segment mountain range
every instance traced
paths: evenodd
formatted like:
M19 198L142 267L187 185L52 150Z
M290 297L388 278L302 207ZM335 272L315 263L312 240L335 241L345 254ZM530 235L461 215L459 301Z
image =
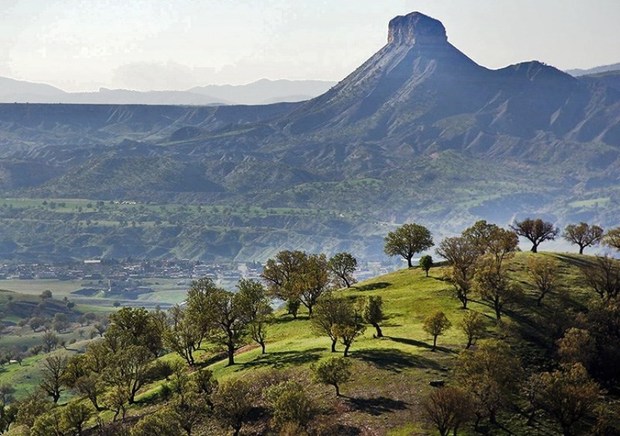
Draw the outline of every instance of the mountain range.
M383 235L394 225L412 220L429 226L438 237L459 231L476 219L485 218L504 225L516 217L541 216L561 225L580 220L615 226L620 207L620 93L613 72L575 77L536 60L491 70L477 64L448 42L443 23L417 12L390 20L387 44L350 75L324 93L307 101L256 106L209 106L0 104L0 187L4 196L114 200L127 199L148 203L219 205L228 212L190 235L182 228L157 255L202 258L213 256L206 248L212 238L228 242L216 250L216 257L250 260L262 259L280 248L300 248L326 252L347 249L367 258L380 257ZM67 245L66 237L59 247L47 247L47 251L81 253L79 244ZM264 211L267 216L235 219L235 210ZM143 232L132 237L140 248L153 229L144 227ZM27 252L28 248L15 234L7 246ZM81 244L91 246L92 231L82 228ZM160 234L174 224L148 222ZM129 253L138 257L153 253L141 248ZM103 251L88 254L103 255L119 251Z
M263 79L244 85L212 85L196 87L183 91L140 91L102 88L95 92L67 92L49 85L0 77L0 103L52 103L75 104L139 104L162 105L229 105L233 104L256 105L267 104L279 102L296 102L310 99L327 91L335 82L315 80L273 80Z

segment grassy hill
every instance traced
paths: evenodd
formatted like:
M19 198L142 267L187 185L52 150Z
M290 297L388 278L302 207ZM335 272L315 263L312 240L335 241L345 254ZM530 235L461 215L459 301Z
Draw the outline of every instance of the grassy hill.
M332 388L312 382L311 365L333 355L329 350L330 342L327 337L315 334L305 311L296 319L280 311L268 329L267 354L261 355L259 347L249 344L237 353L235 366L227 366L218 351L209 347L198 355L198 367L209 367L218 381L236 378L251 380L275 370L282 377L300 380L324 411L320 419L337 423L352 434L385 434L390 435L433 434L432 427L424 421L421 401L434 389L429 382L443 380L449 385L453 382L453 368L466 343L466 337L458 325L467 310L483 313L487 338L497 338L509 344L528 372L546 370L554 354L554 333L563 331L577 312L583 311L589 299L598 297L585 286L579 266L592 263L595 258L570 254L534 253L516 253L509 263L510 275L524 290L521 300L506 309L501 323L496 322L492 307L475 297L464 311L454 296L451 284L443 279L448 269L441 266L432 268L428 278L421 269L402 270L366 281L338 293L349 298L381 295L386 318L382 325L384 338L375 338L371 326L352 345L349 358L352 363L353 379L341 387L342 397L336 397ZM559 264L560 290L546 297L540 307L536 303L536 296L526 272L527 259L533 256L554 258ZM526 402L522 399L517 401L517 408L501 414L498 419L502 427L486 428L493 434L525 434L540 435L559 434L553 423L539 418L534 426L526 426L527 416L521 411ZM0 373L0 384L9 382L18 388L17 396L26 395L36 384L41 356L26 358L21 366L9 366ZM130 407L128 414L130 422L158 409L161 405L160 392L166 381L153 382L141 390L136 404ZM444 311L453 327L439 337L437 351L431 351L432 337L423 330L423 319L436 310ZM265 421L260 416L244 426L243 434L258 434L265 430ZM159 359L167 361L180 360L178 356L171 354ZM73 354L84 346L80 343L66 351ZM341 355L344 347L339 343L337 355ZM104 419L110 419L109 412L103 412Z

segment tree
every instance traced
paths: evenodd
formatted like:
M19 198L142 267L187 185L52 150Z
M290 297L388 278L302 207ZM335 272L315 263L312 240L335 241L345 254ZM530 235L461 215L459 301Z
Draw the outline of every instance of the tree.
M167 408L163 408L150 414L143 416L131 429L130 435L133 436L171 435L179 435L181 430L176 421L174 414Z
M426 255L421 257L419 261L419 265L425 272L426 277L428 277L429 273L429 271L433 265L433 260L431 256L430 255Z
M169 409L171 413L171 419L176 425L184 430L188 436L191 436L193 429L203 421L207 415L208 411L208 407L207 402L203 395L197 392L190 391L177 396L170 402Z
M294 301L299 302L299 296L303 285L301 281L303 274L305 261L307 254L301 251L290 251L286 250L278 252L275 259L268 259L263 270L262 277L267 283L271 296L287 302Z
M157 317L156 313L150 312L143 307L139 308L125 307L110 315L110 324L105 334L105 338L108 345L114 352L129 346L140 346L144 347L151 353L153 357L157 357L163 348L163 330L164 326Z
M559 233L559 229L555 227L552 223L543 221L542 219L533 219L527 218L521 222L517 221L512 225L510 227L517 235L522 236L529 240L533 244L531 250L532 252L536 253L538 248L539 244L547 240L554 240Z
M363 306L361 311L364 321L372 325L376 330L376 337L380 338L383 337L383 334L379 324L384 318L382 307L382 296L369 296L363 300Z
M447 260L451 268L450 280L455 289L457 298L461 303L464 309L466 309L472 284L475 263L478 258L486 249L486 243L483 250L481 248L482 242L475 242L473 236L462 236L460 237L453 237L442 240L436 252L442 257Z
M334 386L337 396L340 396L340 392L339 385L350 380L351 376L351 361L342 357L333 357L322 361L317 364L318 365L312 367L316 380L320 383Z
M473 225L462 232L462 237L464 238L474 246L475 251L477 251L477 255L481 256L487 253L488 247L492 239L497 239L497 232L499 228L496 224L489 223L485 220L479 220Z
M214 396L214 403L215 417L222 425L232 428L235 436L238 436L241 429L245 421L247 421L253 408L254 398L252 387L249 383L239 379L234 380L228 380L220 384Z
M0 433L4 434L6 432L16 419L17 411L16 407L7 405L3 403L0 403Z
M193 353L197 350L199 344L202 338L200 327L195 321L188 316L188 309L179 306L175 306L169 311L172 324L164 331L164 342L167 347L181 356L186 361L189 366L194 366L195 362Z
M126 413L126 406L129 400L130 393L128 391L126 387L118 385L110 387L112 389L107 390L104 396L104 403L108 409L114 412L113 421L117 420L119 413L121 416L121 420L124 421Z
M425 331L433 336L433 342L432 351L435 351L437 338L438 336L443 334L445 331L451 327L451 323L446 316L442 311L437 311L427 316L424 321L423 328Z
M66 404L61 411L60 418L61 426L69 432L76 435L81 436L83 431L84 426L93 413L93 411L91 407L79 400L75 400Z
M56 313L52 322L52 325L53 329L59 333L61 333L66 330L69 326L69 321L67 315L63 313Z
M568 241L579 246L579 254L583 254L584 249L587 247L596 245L600 243L603 237L604 231L600 226L594 225L591 226L583 221L578 224L573 224L567 225L562 236Z
M119 350L111 356L112 360L103 372L104 379L109 385L120 388L116 400L120 397L120 393L126 395L128 404L134 404L136 394L142 386L151 380L151 369L154 358L152 354L143 346L130 345L125 348Z
M461 388L448 386L434 390L423 400L422 405L426 417L437 429L441 436L446 436L453 430L453 435L457 435L458 428L464 423L468 421L472 414L470 406L471 400L467 394Z
M43 336L43 347L45 352L48 353L54 350L58 345L59 341L58 336L51 332L46 332Z
M51 299L53 296L51 291L49 290L45 290L41 292L40 297L43 300Z
M209 338L216 343L225 347L228 358L228 365L234 365L234 353L244 342L249 322L244 316L241 300L242 296L225 290L216 288L209 293L206 300L207 304L204 309L208 314L210 321Z
M539 293L537 300L537 305L540 305L544 297L548 294L552 292L557 288L558 270L557 262L552 258L535 256L537 257L529 257L527 263L527 271L529 276Z
M567 330L562 337L556 342L558 347L558 352L561 362L572 365L578 363L584 366L588 370L596 356L596 342L588 330L572 327Z
M207 337L217 344L225 347L227 353L229 366L234 364L234 353L244 342L247 332L249 320L244 312L244 294L234 293L215 286L211 280L206 278L192 283L188 296L187 305L188 314L198 328L201 337Z
M495 424L497 412L511 403L522 371L520 361L515 357L506 343L495 340L487 340L479 344L476 349L462 351L459 356L455 371L456 378L460 385L472 398L473 411L476 416L476 427L483 417L488 416L491 423Z
M620 347L620 298L613 298L608 300L596 299L591 301L585 316L585 326L594 340L594 347L595 351L589 363L592 370L592 374L602 382L611 384L616 383L620 380Z
M65 433L61 420L61 409L55 408L39 416L35 419L29 434L31 436L47 436L51 435L58 436L63 436Z
M412 269L412 259L415 254L423 251L433 246L433 242L431 233L426 227L413 223L405 224L388 234L385 238L385 243L384 250L387 255L392 256L401 256L408 261L408 267Z
M324 254L309 254L299 251L282 251L277 254L276 259L269 259L264 268L262 276L269 285L269 292L275 297L287 302L298 300L308 309L309 315L312 315L313 308L320 296L329 289L330 280L327 260Z
M347 252L342 252L336 254L328 260L328 268L334 278L335 282L339 283L340 287L344 287L349 288L355 281L353 274L357 268L357 261L354 256Z
M288 423L292 423L303 428L309 423L316 414L316 409L311 400L306 393L302 385L294 381L285 381L267 389L266 396L273 414L274 419L279 426Z
M14 399L13 395L15 392L15 388L8 384L4 383L0 385L0 404L3 405L7 405L13 401Z
M460 324L460 327L467 337L468 341L466 345L466 349L469 349L475 342L478 339L484 334L485 330L484 319L482 315L478 312L472 311L467 311L464 315L462 320Z
M620 227L616 227L618 228L611 229L607 232L603 238L603 240L604 244L615 249L620 251Z
M243 314L248 324L248 332L250 337L261 346L261 352L265 355L265 343L267 335L266 326L270 319L273 311L269 299L266 294L266 290L259 281L242 279L238 284L238 296Z
M352 305L349 303L349 314L345 322L334 324L332 328L334 335L340 338L341 343L345 346L344 351L344 356L347 357L350 347L356 338L364 333L365 329L362 319L358 312L354 310Z
M42 364L42 379L40 385L43 390L52 398L55 405L58 401L62 391L64 373L66 369L68 360L66 356L62 355L55 355L45 358Z
M38 391L35 391L23 399L17 402L16 407L17 412L15 420L15 423L19 425L24 425L29 428L33 426L36 419L53 408L53 404Z
M197 344L197 348L200 348L203 339L207 337L212 327L212 322L209 311L204 309L209 307L209 296L218 289L214 282L209 278L202 278L192 282L186 299L187 315L199 330L200 338Z
M474 284L483 300L485 300L492 304L498 321L500 320L503 308L507 305L517 300L520 295L520 290L510 279L507 273L506 267L502 265L498 267L492 258L485 257L477 264L474 280Z
M314 315L310 320L313 331L320 335L326 334L331 339L331 352L335 352L338 338L333 328L334 325L346 323L350 314L350 310L349 306L344 298L340 298L334 297L331 293L327 293L320 298L317 303Z
M203 369L198 371L193 374L193 381L196 387L196 391L204 398L210 408L213 408L213 403L212 398L218 387L218 382L213 376L213 372L208 369Z
M610 300L620 295L620 262L608 256L597 256L594 264L585 265L581 268L583 276L588 286L598 294L603 299Z
M585 417L593 412L600 396L600 389L597 383L590 378L585 368L581 364L577 363L551 372L545 372L533 375L530 382L534 387L532 396L534 405L542 409L558 423L564 435L569 436L585 433L576 430L578 423Z
M303 267L304 269L301 278L302 285L299 300L308 310L309 315L312 316L312 312L313 308L320 296L328 290L330 286L330 280L327 260L324 254L312 254L307 256Z

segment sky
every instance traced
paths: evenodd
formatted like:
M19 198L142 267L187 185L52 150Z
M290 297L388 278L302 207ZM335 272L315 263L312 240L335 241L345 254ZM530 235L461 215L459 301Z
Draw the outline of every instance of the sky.
M0 0L0 76L49 84L68 91L90 91L101 87L143 90L182 90L210 84L243 84L266 78L341 80L386 43L388 21L395 16L418 11L444 22L450 42L479 64L494 69L523 61L538 60L562 69L587 68L620 62L620 0L246 0Z

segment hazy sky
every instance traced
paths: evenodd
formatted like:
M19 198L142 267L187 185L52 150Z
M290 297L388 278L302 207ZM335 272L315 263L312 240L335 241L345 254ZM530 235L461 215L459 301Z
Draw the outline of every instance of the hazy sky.
M100 87L141 89L182 89L214 83L246 83L262 78L340 80L386 43L388 19L414 11L420 11L444 22L450 42L477 62L492 69L527 60L539 60L563 69L591 67L620 62L620 0L219 0L0 0L0 76L47 83L68 90L92 90Z

